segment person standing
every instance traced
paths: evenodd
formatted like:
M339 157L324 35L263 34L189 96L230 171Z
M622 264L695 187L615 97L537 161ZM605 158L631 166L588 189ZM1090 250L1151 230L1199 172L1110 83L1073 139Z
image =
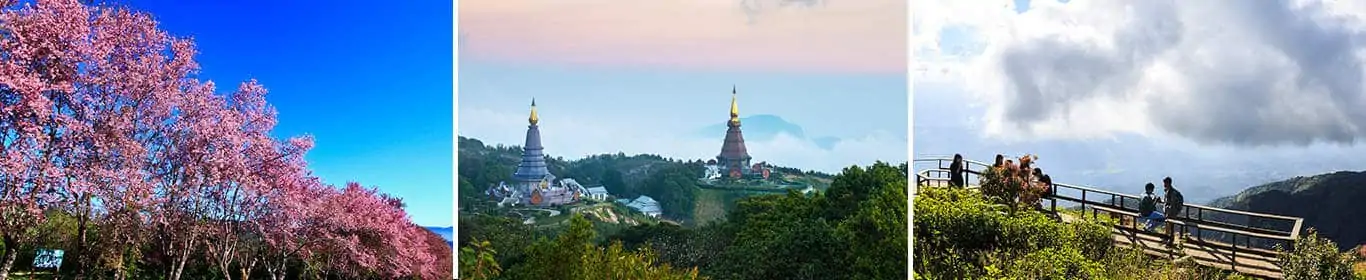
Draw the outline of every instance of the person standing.
M1172 177L1165 177L1163 180L1165 196L1164 200L1166 204L1165 214L1170 217L1177 217L1184 209L1184 197L1172 184Z
M1171 177L1165 177L1163 180L1165 197L1164 200L1166 204L1165 211L1164 212L1167 217L1175 217L1179 218L1184 209L1184 198L1180 191L1174 188ZM1183 235L1173 230L1169 229L1169 233L1171 233L1173 237L1179 237ZM1183 232L1186 226L1182 226Z
M964 164L965 164L963 158L960 154L955 154L952 162L950 166L950 185L954 187L965 187Z

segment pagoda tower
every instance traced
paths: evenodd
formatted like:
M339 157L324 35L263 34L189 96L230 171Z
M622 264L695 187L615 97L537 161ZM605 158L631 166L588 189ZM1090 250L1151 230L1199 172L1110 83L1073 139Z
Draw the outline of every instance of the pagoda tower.
M740 123L736 98L736 91L733 85L732 94L732 99L730 111L730 118L728 122L728 127L720 154L716 157L717 163L723 174L732 178L738 178L751 173L750 164L751 157L748 155L740 127Z
M538 117L535 102L533 98L531 105L528 128L526 134L525 143L523 147L524 151L513 177L513 188L518 191L524 199L530 199L530 195L537 190L547 188L550 182L554 182L555 176L549 172L543 151L540 134L538 127Z

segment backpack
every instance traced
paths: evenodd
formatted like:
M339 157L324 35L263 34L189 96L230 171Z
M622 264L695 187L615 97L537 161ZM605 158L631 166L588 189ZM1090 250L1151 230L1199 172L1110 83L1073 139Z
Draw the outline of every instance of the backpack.
M1141 216L1147 216L1156 211L1156 200L1150 192L1144 196L1141 200L1139 207L1139 211Z
M1183 195L1173 187L1167 194L1167 199L1168 215L1173 216L1177 215L1182 211L1184 207L1183 200Z

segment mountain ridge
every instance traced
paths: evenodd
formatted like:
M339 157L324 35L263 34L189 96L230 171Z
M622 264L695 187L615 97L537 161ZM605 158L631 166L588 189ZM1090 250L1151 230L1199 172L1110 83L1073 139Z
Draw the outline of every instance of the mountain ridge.
M1356 171L1339 171L1311 176L1298 176L1275 182L1250 187L1236 194L1219 198L1211 202L1209 206L1245 211L1299 217L1304 218L1303 229L1314 228L1323 236L1335 241L1340 250L1348 250L1361 244L1366 244L1366 213L1366 207L1361 207L1358 203L1366 200L1366 172Z

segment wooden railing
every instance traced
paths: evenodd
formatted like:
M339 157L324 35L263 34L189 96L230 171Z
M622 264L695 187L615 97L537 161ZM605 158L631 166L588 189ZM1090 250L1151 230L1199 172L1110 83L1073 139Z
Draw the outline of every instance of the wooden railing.
M1303 218L1226 209L1194 204L1185 204L1179 214L1165 219L1167 233L1150 233L1139 229L1139 196L1076 185L1055 183L1041 203L1046 203L1049 210L1056 213L1060 201L1076 205L1075 209L1081 211L1082 215L1089 213L1094 217L1104 213L1112 217L1126 217L1133 221L1128 228L1121 223L1116 224L1116 229L1129 234L1154 234L1170 240L1173 232L1181 232L1191 236L1184 239L1187 244L1194 244L1212 250L1211 256L1227 255L1228 261L1206 257L1191 257L1214 263L1229 264L1228 269L1239 271L1239 258L1254 258L1266 263L1276 264L1281 254L1273 248L1276 244L1290 250L1302 230ZM917 186L948 185L950 158L914 159L916 165L934 164L916 173ZM965 160L964 169L967 185L975 185L989 165L984 163ZM1274 267L1274 275L1279 275L1279 267ZM1283 227L1263 226L1266 224L1278 224Z

